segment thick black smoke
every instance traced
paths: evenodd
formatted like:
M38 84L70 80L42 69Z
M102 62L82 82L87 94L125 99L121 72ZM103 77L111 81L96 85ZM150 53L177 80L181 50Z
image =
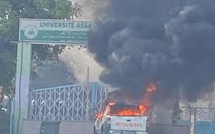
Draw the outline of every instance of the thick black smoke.
M97 61L103 65L106 69L100 77L102 81L109 84L131 92L137 94L145 91L144 87L151 82L158 81L159 83L159 94L163 98L167 98L182 89L184 91L184 95L190 100L195 100L202 94L212 90L212 85L215 79L215 8L213 8L214 2L207 0L201 3L194 2L189 5L184 5L178 0L124 0L109 0L108 4L100 11L98 17L95 21L96 25L94 30L91 32L89 40L89 50L95 54Z

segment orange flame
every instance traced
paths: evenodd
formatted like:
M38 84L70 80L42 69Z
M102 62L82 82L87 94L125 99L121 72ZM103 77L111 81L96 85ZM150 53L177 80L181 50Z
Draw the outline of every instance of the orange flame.
M150 83L146 90L147 90L147 93L150 94L154 93L157 89L157 87L156 83Z
M138 116L146 114L147 108L145 105L141 105L140 104L139 109L128 108L119 110L116 114L116 115L123 116Z
M153 93L157 90L157 83L151 83L147 86L146 90L146 94L144 96L143 100L143 104L147 105L149 107L151 104L150 98Z
M114 115L117 116L138 116L145 115L147 111L147 106L142 104L142 105L139 106L139 110L138 108L123 108L117 111L116 111ZM101 119L104 113L105 112L101 112L99 113L95 116L99 119ZM110 104L109 102L109 106L111 103L111 105L115 105L115 103L111 102Z
M99 119L101 119L104 113L105 112L98 112L100 113L96 114L96 118Z
M139 107L141 111L141 114L146 114L147 110L147 106L145 105L140 105Z
M148 108L151 104L150 99L151 95L157 90L157 83L150 83L147 87L146 89L146 93L143 98L143 100L141 104L140 106L139 104L139 109L137 108L138 109L130 108L123 108L117 111L116 111L115 115L122 116L136 116L145 115L147 112ZM102 117L104 113L105 112L101 112L96 115L96 116L98 119L102 118ZM115 105L116 103L112 101L109 101L108 105L111 106Z

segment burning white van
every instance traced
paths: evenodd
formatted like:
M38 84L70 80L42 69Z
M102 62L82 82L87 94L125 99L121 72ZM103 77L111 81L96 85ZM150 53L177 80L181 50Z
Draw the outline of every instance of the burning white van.
M147 119L148 119L146 114L147 112L147 107L144 105L130 105L123 103L119 102L117 103L113 103L111 102L98 114L94 125L94 134L137 134L141 133L142 134L146 134L147 132Z

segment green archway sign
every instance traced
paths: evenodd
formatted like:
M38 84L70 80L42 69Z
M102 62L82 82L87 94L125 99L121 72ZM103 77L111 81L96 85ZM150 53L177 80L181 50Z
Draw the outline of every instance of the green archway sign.
M19 23L19 37L17 51L17 60L16 79L15 98L15 102L13 128L13 134L22 134L22 124L23 120L28 119L28 106L29 102L28 98L29 90L30 75L31 57L31 44L41 44L76 45L86 45L88 40L88 34L92 26L92 21L72 21L68 20L46 19L36 19L24 18L20 18Z
M91 21L69 21L63 20L45 19L20 19L19 23L19 41L27 41L33 43L40 44L40 43L44 44L45 43L64 44L87 44L88 36L89 29L93 26L92 25Z

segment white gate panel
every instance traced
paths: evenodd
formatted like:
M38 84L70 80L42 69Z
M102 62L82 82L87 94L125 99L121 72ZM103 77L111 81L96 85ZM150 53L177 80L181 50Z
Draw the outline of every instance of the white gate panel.
M106 98L110 90L111 89L107 86L103 84L99 83L86 83L84 84L73 85L58 87L48 88L44 89L34 90L30 92L29 97L31 103L29 106L29 119L35 120L56 121L87 121L91 120L92 116L96 112L101 108L101 104Z

